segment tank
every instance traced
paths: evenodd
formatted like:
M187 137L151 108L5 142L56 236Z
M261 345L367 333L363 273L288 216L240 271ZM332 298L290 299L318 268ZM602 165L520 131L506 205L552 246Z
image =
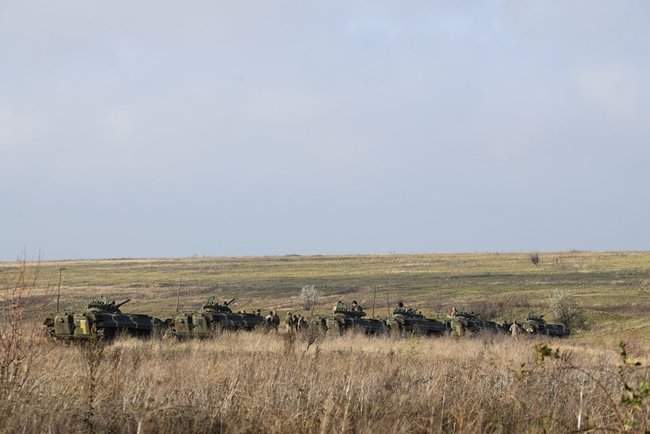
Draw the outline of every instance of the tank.
M243 330L250 331L256 328L265 326L266 322L264 316L254 313L234 313L229 306L236 300L234 299L220 303L212 296L202 307L199 311L178 314L170 321L172 328L172 332L178 339L193 338L206 338L225 330Z
M386 321L391 334L399 336L416 335L422 336L443 335L449 333L449 325L448 323L424 317L423 315L410 308L399 307L393 310L393 316Z
M481 319L478 315L472 312L454 311L449 315L449 326L451 334L457 336L463 336L468 333L473 334L482 332L495 333L501 333L504 331L502 327L495 322Z
M366 314L362 309L357 311L344 309L335 309L333 316L324 318L321 323L327 334L342 335L350 331L362 333L368 335L382 335L387 334L388 330L386 323L382 320L365 318Z
M44 322L48 335L54 338L64 340L109 340L121 335L148 337L164 332L165 323L158 319L151 316L142 314L122 313L120 308L131 300L130 299L117 303L102 297L90 302L83 312L69 312L57 313L52 317L48 317Z
M543 317L543 315L539 315L529 314L527 318L520 325L525 332L532 335L544 335L554 337L565 337L570 335L570 329L562 324L547 323Z

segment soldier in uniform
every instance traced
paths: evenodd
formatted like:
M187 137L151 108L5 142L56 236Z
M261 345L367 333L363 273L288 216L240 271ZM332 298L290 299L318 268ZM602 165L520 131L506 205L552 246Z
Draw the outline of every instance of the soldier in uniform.
M397 308L394 311L394 313L401 314L407 313L408 311L405 307L403 302L400 301L398 304Z
M347 308L345 304L340 300L339 300L334 307L333 310L335 313L339 312L343 312L347 311Z
M302 330L306 329L306 327L307 323L305 318L301 315L300 315L298 319L297 326L298 330Z
M513 322L510 327L509 330L513 338L517 338L522 332L523 331L521 326L515 322Z
M270 311L265 318L265 322L268 329L269 329L272 327L273 313L275 312L271 311Z
M272 321L272 325L277 334L277 331L278 333L280 322L280 318L276 311L273 312Z
M355 299L352 303L351 310L353 312L362 312L363 310L361 306L360 306L356 300Z
M285 321L286 327L287 325L287 330L288 332L292 332L294 325L292 312L288 312L287 317Z

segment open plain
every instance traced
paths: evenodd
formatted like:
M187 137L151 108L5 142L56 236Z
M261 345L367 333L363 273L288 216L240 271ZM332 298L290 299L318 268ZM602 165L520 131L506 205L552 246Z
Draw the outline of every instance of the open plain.
M643 432L650 429L650 386L647 367L650 356L650 253L597 252L542 253L536 266L528 254L454 254L343 256L294 256L245 258L123 259L0 264L3 322L0 353L0 386L2 390L0 432L225 432L245 433L554 432ZM567 294L583 312L587 324L567 339L513 338L504 335L457 338L369 338L364 336L322 337L258 332L225 334L211 340L193 341L121 339L111 345L64 345L47 340L40 331L40 319L55 310L59 273L62 268L61 307L80 310L88 299L100 295L118 299L132 298L123 311L150 313L164 319L175 314L177 301L181 310L197 309L207 297L237 298L236 310L258 309L299 312L307 316L300 294L302 286L314 285L321 294L313 314L326 314L337 300L359 300L371 316L384 317L399 299L431 316L443 316L452 306L477 311L503 322L522 318L532 311L553 319L549 303L553 290Z

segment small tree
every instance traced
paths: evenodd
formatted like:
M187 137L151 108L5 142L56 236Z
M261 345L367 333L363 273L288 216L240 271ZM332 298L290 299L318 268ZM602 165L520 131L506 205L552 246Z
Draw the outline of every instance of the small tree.
M538 253L535 253L530 255L530 260L533 265L538 266L540 262L540 257Z
M304 310L312 310L318 302L320 297L320 291L317 290L314 285L307 285L302 287L300 295L303 301L303 306Z
M555 320L563 324L571 329L582 329L586 328L587 324L583 309L579 307L574 298L565 291L558 289L552 291L549 301L549 307L553 315Z

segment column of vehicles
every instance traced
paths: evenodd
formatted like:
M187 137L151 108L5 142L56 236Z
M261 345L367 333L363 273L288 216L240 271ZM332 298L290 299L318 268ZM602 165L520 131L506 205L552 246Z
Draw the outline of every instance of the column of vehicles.
M236 299L220 302L213 296L198 310L186 312L178 312L171 318L162 320L146 314L122 313L121 309L130 299L117 303L102 297L89 302L84 310L59 312L46 318L44 324L48 336L60 340L74 341L97 340L110 340L118 336L155 337L171 336L181 340L193 338L207 338L216 336L225 331L279 330L280 318L277 312L271 311L264 317L259 309L252 312L240 311L234 312L231 307ZM339 336L349 332L353 332L376 336L387 335L403 337L412 336L463 336L484 333L522 335L543 335L553 337L567 337L571 331L562 324L547 323L543 316L530 314L522 321L499 323L483 319L475 313L453 309L443 318L427 318L422 313L399 302L389 317L384 319L370 318L360 304L354 301L349 306L340 300L334 307L331 315L313 316L307 319L301 315L287 314L286 325L289 332L315 331L320 334Z

